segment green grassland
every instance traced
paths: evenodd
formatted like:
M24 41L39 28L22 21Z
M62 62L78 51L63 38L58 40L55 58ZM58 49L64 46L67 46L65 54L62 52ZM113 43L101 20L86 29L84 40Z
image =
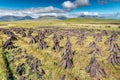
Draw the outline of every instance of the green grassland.
M78 80L97 80L93 78L91 79L89 75L85 70L86 67L89 63L91 57L92 56L88 54L90 50L88 47L87 47L90 42L94 41L94 38L91 36L87 36L87 39L83 42L85 43L84 45L80 45L76 44L77 40L77 37L73 36L70 39L70 40L72 44L72 50L76 52L75 53L73 59L74 66L70 69L63 69L60 65L61 57L63 50L64 52L64 47L66 43L66 37L62 40L60 42L60 46L63 47L61 51L60 52L56 52L52 50L53 43L52 38L53 34L44 39L47 42L48 48L44 50L41 50L37 49L37 44L29 44L29 38L22 38L21 36L17 35L19 39L18 41L14 41L14 45L19 46L27 51L27 54L32 55L37 58L41 60L41 64L42 64L41 68L45 70L45 75L43 76L43 80L61 80L62 75L64 74L66 75L66 79L64 80L75 80L75 76L76 78L77 76ZM53 26L60 28L67 29L92 29L103 30L120 32L120 28L117 26L120 26L120 20L111 20L95 19L91 19L87 18L89 19L76 19L58 20L43 20L23 21L5 22L0 22L0 28L26 28L43 29L39 27L45 27L47 26L51 28ZM104 43L110 35L106 37L105 36L103 37L102 42L96 42L100 47L102 51L103 55L104 56L99 56L99 54L96 58L100 64L105 70L107 74L107 77L105 78L101 78L101 80L120 80L120 66L114 66L118 68L119 69L115 69L113 65L109 64L108 65L107 59L110 54L110 52L105 50L108 49L108 46L104 45ZM4 59L3 60L4 53L0 47L0 79L1 80L7 80L6 77L6 71ZM2 40L6 41L8 38L7 36L1 33L0 34L0 46L2 45ZM9 66L13 73L13 74L16 78L16 80L19 80L19 78L14 70L13 71L14 67L12 63L11 62ZM19 64L25 61L22 59L20 60L15 60L17 61L13 64L15 65ZM5 50L11 55L14 55L13 50ZM32 75L26 80L30 80L31 77L32 79L33 80L38 80L34 78L34 75ZM119 40L118 38L117 43L120 47L120 36L119 34ZM6 56L8 59L8 63L9 61L9 56L7 53ZM20 56L25 53L24 52L20 54L17 55ZM57 63L57 65L54 64ZM36 34L35 32L34 34ZM108 27L109 26L111 27Z

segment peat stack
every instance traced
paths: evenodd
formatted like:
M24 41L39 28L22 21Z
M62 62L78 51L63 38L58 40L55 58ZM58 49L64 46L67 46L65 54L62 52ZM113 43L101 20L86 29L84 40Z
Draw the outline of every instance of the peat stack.
M23 37L26 37L25 29L21 28L16 28L12 30L17 34L19 34Z
M78 37L78 41L76 43L80 45L81 45L85 44L83 42L86 38L84 34L83 34L79 36Z
M36 71L37 71L37 70L40 65L40 59L39 61L36 57L34 60L33 58L33 62L32 69L33 67L33 72Z
M11 38L9 39L13 41L18 39L17 38L14 33L9 30L3 29L3 34L7 34L6 35Z
M2 45L3 50L4 49L9 49L7 50L12 49L16 47L14 46L12 41L9 39Z
M20 35L23 37L26 37L26 33L23 31L21 33L20 31Z
M118 38L117 34L115 33L114 33L107 39L108 40L104 42L104 44L109 46L110 48L113 44L117 44L115 42Z
M101 31L101 33L102 36L107 36L108 34L109 33L105 30Z
M39 61L36 57L35 59L33 59L32 67L32 71L35 73L37 73L38 77L38 78L42 78L42 77L45 73L45 71L38 66L42 65L40 63L40 59Z
M31 55L27 55L26 58L26 62L30 67L29 75L30 74L32 73L33 75L35 73L36 74L38 79L41 79L42 77L45 73L45 71L40 67L41 65L41 63L39 59L34 57Z
M33 30L31 28L28 32L28 37L31 37L33 32Z
M38 43L39 39L39 36L37 35L36 34L35 39Z
M47 48L46 43L43 39L39 39L38 44L38 49L43 50L41 49L46 49Z
M40 39L45 39L46 35L45 37L45 33L39 30L38 33L39 40Z
M33 44L37 43L37 41L35 37L31 36L29 43L29 44Z
M99 33L93 36L95 39L95 41L100 42L102 41L102 35Z
M17 65L16 72L19 76L22 76L25 72L25 64L23 63L21 64L18 66Z
M64 69L68 68L68 69L72 67L73 65L73 53L71 49L71 45L70 40L71 39L67 38L67 41L64 52L63 51L62 57L61 64Z
M10 37L12 35L14 35L14 33L8 29L4 29L2 30L3 34L4 34Z
M91 52L90 50L89 54L97 55L95 54L102 55L102 53L100 47L98 45L97 46L95 42L91 42L89 45L90 49L91 47Z
M17 34L19 34L21 32L21 28L13 28L13 31Z
M90 77L94 77L98 79L99 80L100 80L101 76L104 77L106 77L106 73L103 68L101 68L100 64L98 62L95 58L94 55L91 59L89 64L86 68L86 73L87 71L90 75Z
M60 51L60 48L59 41L56 34L54 34L53 39L54 45L53 46L53 50L58 51Z
M114 42L114 39L110 37L111 38L106 39L108 40L104 42L104 44L109 46L113 43L111 42Z
M112 42L109 49L110 52L119 53L120 52L120 48L118 44L114 42Z
M63 38L65 37L61 34L58 35L59 40L65 39Z
M109 46L109 49L107 49L111 52L118 53L120 52L120 48L118 44L115 42L118 38L117 34L115 33L113 33L109 39L108 37L108 40L104 42L104 44Z
M118 38L118 37L117 33L113 32L113 35L112 33L111 38L113 38L113 40L117 40Z
M16 36L14 34L10 36L10 40L13 41L18 40Z
M38 43L38 49L42 49L40 50L45 49L47 48L47 46L45 40L44 42L45 36L40 30L38 33L39 38Z
M111 63L113 65L120 65L120 54L116 53L112 54L110 54L110 55L107 60L108 60L108 63Z
M96 43L94 41L88 44L90 45L88 47L92 48L96 47Z

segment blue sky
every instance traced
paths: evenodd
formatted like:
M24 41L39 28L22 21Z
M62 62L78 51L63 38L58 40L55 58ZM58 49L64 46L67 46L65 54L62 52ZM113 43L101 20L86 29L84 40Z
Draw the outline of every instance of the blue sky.
M46 10L45 14L48 15L50 13L51 14L52 13L52 14L60 15L61 13L63 15L71 16L69 14L73 15L73 14L77 14L78 15L78 14L81 15L82 14L83 15L85 13L85 15L89 15L89 14L92 15L92 14L95 14L98 15L98 14L101 15L102 14L104 16L108 14L108 15L112 15L112 18L119 17L120 14L120 1L119 0L0 0L0 12L6 12L6 15L9 15L9 12L11 12L10 15L12 15L14 13L14 14L17 15L18 12L19 12L19 14L21 14L22 15L24 13L24 16L25 14L28 14L28 11L30 13L29 11L30 11L30 8L34 8L34 10L32 11L39 10L37 13L37 14L36 13L34 14L34 12L33 12L34 16L32 15L33 17L35 17L35 14L37 15L40 16L40 13L41 15L44 15L44 12L41 12L42 9L44 11L44 9L46 9L47 8L48 10L53 9L50 11L47 12ZM16 14L15 14L15 10L21 10L17 12L17 11L16 11ZM1 13L0 16L5 16ZM9 11L7 14L7 10ZM28 16L32 16L29 14ZM117 16L114 15L118 14ZM39 12L39 15L38 15L38 12ZM9 11L10 9L11 11ZM27 10L26 12L25 10ZM56 13L56 11L58 12ZM55 8L55 11L54 11ZM49 8L51 8L49 9ZM24 10L24 9L26 9ZM20 12L20 11L22 11ZM86 13L86 12L88 12ZM36 17L38 17L36 16ZM40 10L39 9L40 9ZM5 10L5 11L4 10ZM24 12L25 11L25 12ZM53 11L53 12L52 11ZM60 11L60 12L59 12ZM22 12L22 13L21 12ZM32 12L31 12L32 13ZM1 15L2 14L2 15ZM19 15L18 15L19 16ZM109 16L108 17L109 17Z

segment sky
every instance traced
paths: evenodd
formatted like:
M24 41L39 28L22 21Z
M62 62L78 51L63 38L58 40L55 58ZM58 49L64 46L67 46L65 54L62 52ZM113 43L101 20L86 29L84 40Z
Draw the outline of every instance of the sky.
M64 16L72 18L81 17L92 17L107 18L111 18L120 19L120 0L0 0L0 17L3 16L9 15L18 16L30 16L34 18L36 18L42 16L48 15L55 16Z

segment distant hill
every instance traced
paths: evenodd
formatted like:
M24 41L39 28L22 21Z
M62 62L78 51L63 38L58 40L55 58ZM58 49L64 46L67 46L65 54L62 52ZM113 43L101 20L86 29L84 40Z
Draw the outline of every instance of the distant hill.
M71 23L71 22L74 23L120 23L120 20L114 19L104 19L90 18L67 18L69 19L65 19L64 22Z
M12 21L25 20L36 20L34 19L41 20L63 20L68 18L64 16L56 16L58 17L54 16L41 16L37 18L33 18L30 16L23 16L25 17L20 16L16 16L6 15L8 16L4 16L0 17L0 21Z
M54 16L41 16L37 19L44 20L64 20L68 18L64 16L56 16L58 17Z
M94 23L103 22L107 22L111 23L116 22L117 23L118 22L119 24L120 20L114 19L110 19L98 18L94 18L97 16L90 17L92 18L86 18L90 16L85 17L87 16L79 16L79 18L68 18L65 16L48 16L50 15L45 16L41 16L37 18L33 18L30 16L23 16L25 17L20 16L16 16L6 15L8 16L4 16L0 17L0 21L14 21L27 20L62 20L69 23L70 22L75 23L73 22L78 23L85 23L83 22L88 23Z
M4 16L0 17L0 21L11 21L24 20L32 20L35 19L29 16L25 16L23 17L19 16L15 16L7 15L8 16Z
M26 17L22 17L21 20L32 20L35 19L29 16L24 16Z

